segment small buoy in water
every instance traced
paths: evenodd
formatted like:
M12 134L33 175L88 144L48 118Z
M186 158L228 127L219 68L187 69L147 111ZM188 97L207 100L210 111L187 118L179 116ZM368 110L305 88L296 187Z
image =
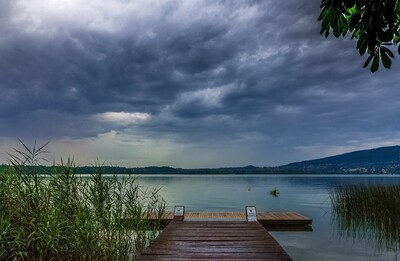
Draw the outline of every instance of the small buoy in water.
M248 191L252 190L250 189L252 188L248 188Z

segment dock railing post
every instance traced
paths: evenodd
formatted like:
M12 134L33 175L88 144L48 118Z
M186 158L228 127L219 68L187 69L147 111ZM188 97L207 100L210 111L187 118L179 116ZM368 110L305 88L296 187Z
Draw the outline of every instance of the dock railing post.
M183 206L175 206L174 209L174 219L172 220L177 221L184 221L185 209L185 207Z
M257 220L257 216L256 207L254 206L246 206L246 220L250 222L258 221Z

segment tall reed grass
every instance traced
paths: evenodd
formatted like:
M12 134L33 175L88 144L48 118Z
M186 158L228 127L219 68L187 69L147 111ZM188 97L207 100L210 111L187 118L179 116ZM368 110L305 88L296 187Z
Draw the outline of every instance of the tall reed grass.
M146 189L141 187L134 176L119 177L115 174L111 177L105 175L101 164L97 164L96 172L87 177L81 177L74 172L74 161L70 159L61 162L59 166L41 169L39 163L44 151L44 147L29 149L24 145L24 150L16 150L14 154L10 154L10 165L8 169L0 173L0 260L134 260L139 251L143 249L148 241L155 237L156 231L160 229L160 222L149 221L148 217L155 218L159 221L165 210L165 201L159 197L158 189ZM125 217L130 222L121 222Z
M390 250L398 252L400 249L400 184L394 184L392 185L349 185L336 188L331 194L331 198L333 205L334 217L339 227L339 231L342 231L342 235L360 239L366 239L371 243L379 250Z

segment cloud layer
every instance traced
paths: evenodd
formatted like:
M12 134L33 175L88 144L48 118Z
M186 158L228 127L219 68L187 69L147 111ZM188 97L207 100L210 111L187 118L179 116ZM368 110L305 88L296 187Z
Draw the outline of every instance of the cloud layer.
M126 166L146 165L170 165L180 167L207 167L248 165L270 166L358 149L397 144L399 139L400 125L396 119L400 108L399 67L396 62L391 70L382 69L374 75L361 67L365 58L357 54L354 42L349 39L325 38L319 35L319 0L251 1L130 1L123 0L88 1L17 0L0 2L0 131L1 159L5 161L5 151L15 145L15 139L51 141L51 151L56 155L73 155L85 165L97 157Z

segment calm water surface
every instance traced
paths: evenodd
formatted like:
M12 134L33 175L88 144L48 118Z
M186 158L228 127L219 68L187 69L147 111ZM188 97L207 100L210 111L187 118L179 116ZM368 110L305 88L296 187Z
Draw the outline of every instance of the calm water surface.
M270 232L284 248L293 259L299 261L328 260L398 260L397 254L400 261L400 254L389 250L384 252L374 249L370 243L361 240L343 236L338 229L332 217L332 206L329 196L330 191L336 186L343 184L387 184L400 183L400 176L361 176L303 175L167 175L148 175L140 177L140 183L149 187L161 186L160 194L167 200L167 210L172 210L174 205L186 205L186 211L244 211L245 205L255 205L258 212L269 211L296 211L313 219L313 232ZM276 198L271 196L270 191L276 188L281 194Z

